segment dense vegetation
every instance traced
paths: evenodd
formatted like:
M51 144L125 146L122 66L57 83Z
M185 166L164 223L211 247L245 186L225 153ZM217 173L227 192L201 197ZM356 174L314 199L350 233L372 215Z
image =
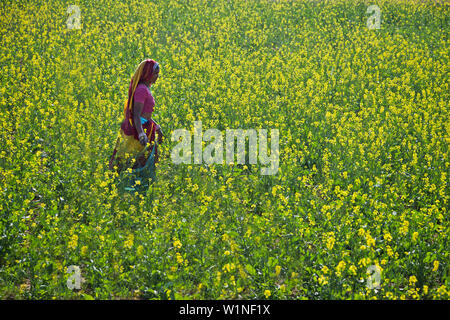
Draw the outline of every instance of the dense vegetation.
M449 299L449 176L448 3L437 1L290 1L200 0L112 1L9 1L0 2L0 65L2 70L0 95L0 297L20 299L117 298L170 299ZM168 136L161 148L162 158L157 167L158 179L144 195L121 193L117 188L117 178L106 168L116 140L130 79L140 60L152 58L161 63L160 77L152 89L156 102L154 116ZM280 167L277 175L262 176L258 165L175 165L170 159L172 131L179 128L192 129L194 120L202 120L203 129L279 129ZM69 265L79 266L83 280L79 290L67 286ZM380 29L369 29L367 7L376 3L381 11ZM69 4L80 7L81 29L68 28ZM372 265L379 270L380 282L376 289L367 284Z

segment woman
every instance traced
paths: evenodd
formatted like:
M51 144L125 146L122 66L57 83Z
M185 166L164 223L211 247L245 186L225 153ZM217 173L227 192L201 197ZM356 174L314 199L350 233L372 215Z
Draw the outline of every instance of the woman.
M116 165L119 173L128 165L128 160L133 159L144 149L146 145L150 142L149 154L152 149L155 139L155 132L158 133L158 143L162 142L163 133L160 127L151 117L155 105L155 101L150 90L151 85L158 79L159 73L159 64L155 61L151 59L146 59L140 63L131 80L128 93L128 98L125 104L124 111L124 117L114 151L111 157L109 165L111 171ZM136 161L133 168L141 167L145 164L148 154L147 155L141 155ZM155 147L155 162L157 162L158 156L157 147Z

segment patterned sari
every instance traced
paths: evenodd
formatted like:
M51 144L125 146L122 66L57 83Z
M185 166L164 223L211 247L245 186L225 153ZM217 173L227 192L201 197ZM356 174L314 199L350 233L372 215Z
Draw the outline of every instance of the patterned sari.
M112 170L116 165L118 172L130 167L134 169L144 166L145 163L152 149L155 142L156 123L152 119L148 120L141 117L142 126L148 138L150 145L146 153L141 155L137 158L135 157L143 151L145 147L139 141L136 134L130 132L123 128L126 124L122 123L121 127L119 131L114 150L110 160L109 168ZM158 159L158 154L157 147L155 147L155 159ZM123 121L129 124L129 120L128 118ZM133 165L133 158L135 162Z

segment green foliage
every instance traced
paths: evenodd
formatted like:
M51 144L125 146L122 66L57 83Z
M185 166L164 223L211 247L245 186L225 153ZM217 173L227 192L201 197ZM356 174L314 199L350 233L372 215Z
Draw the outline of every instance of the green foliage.
M448 215L449 199L448 54L447 50L449 5L438 1L376 1L381 11L381 29L367 29L367 1L253 1L233 0L79 1L81 29L67 29L67 0L2 1L0 5L0 65L2 69L0 104L0 298L27 299L443 299L449 299ZM152 58L161 64L160 78L151 88L156 101L155 116L168 137L160 147L161 158L156 167L158 179L143 193L121 193L114 174L106 168L116 140L130 80L140 60ZM169 140L174 129L192 129L194 120L202 120L203 129L278 128L280 133L280 169L275 176L260 176L260 165L174 165L169 154L176 143ZM67 268L72 265L80 266L82 280L80 289L69 289ZM368 289L368 267L374 264L382 270L379 289Z

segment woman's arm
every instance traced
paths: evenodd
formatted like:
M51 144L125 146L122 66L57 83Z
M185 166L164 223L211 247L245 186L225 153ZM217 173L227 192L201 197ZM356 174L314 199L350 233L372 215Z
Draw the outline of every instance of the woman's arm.
M140 102L134 102L133 109L133 121L138 134L138 137L141 144L145 146L148 142L148 139L143 129L142 124L140 119L144 105L144 103Z

